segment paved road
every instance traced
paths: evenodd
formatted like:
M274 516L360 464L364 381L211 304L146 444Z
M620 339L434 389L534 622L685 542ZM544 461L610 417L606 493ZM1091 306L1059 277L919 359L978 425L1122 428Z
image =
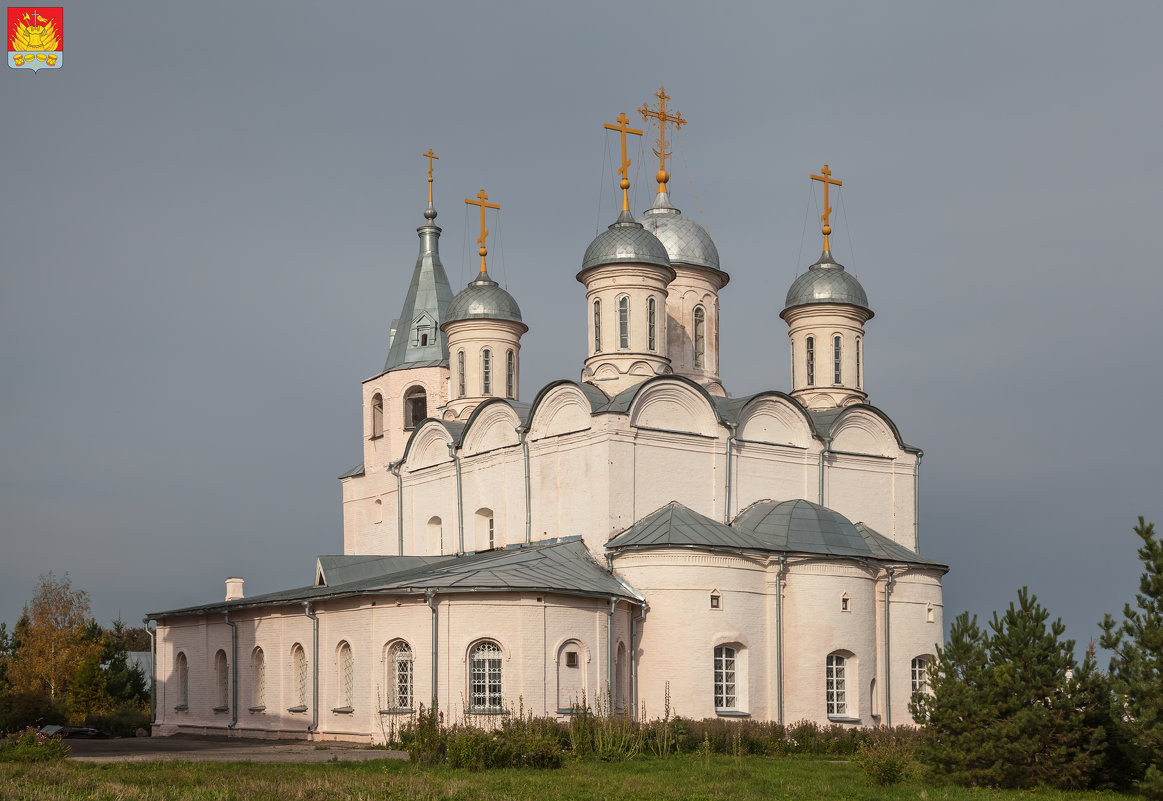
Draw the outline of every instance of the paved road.
M303 741L250 739L176 735L167 737L122 738L97 740L77 739L65 740L72 750L71 760L98 763L164 761L229 761L315 763L335 761L362 761L382 759L408 759L407 752L370 749L360 745L333 742L315 743Z

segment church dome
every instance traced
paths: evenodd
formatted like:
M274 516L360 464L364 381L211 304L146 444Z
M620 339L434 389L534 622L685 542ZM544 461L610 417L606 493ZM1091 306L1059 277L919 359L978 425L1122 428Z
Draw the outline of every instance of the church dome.
M794 307L812 304L847 304L857 306L871 312L865 291L856 277L846 271L842 265L834 261L829 251L825 250L818 261L804 273L797 277L789 289L786 298L784 312Z
M521 312L515 299L488 276L487 272L482 272L468 286L456 295L448 306L445 317L445 323L469 319L483 319L504 320L522 323Z
M665 247L671 263L685 264L719 270L719 257L716 246L704 228L672 205L667 192L663 191L657 194L654 204L637 220L645 229L656 236Z
M751 531L766 541L777 550L786 550L810 553L826 553L836 555L873 555L872 550L854 524L838 512L802 498L782 502L764 501L753 504L741 513L732 524L733 528Z
M656 236L645 229L640 223L636 222L628 211L623 211L615 222L595 238L588 247L583 258L581 270L600 265L622 263L637 263L654 265L670 268L670 260L666 249Z

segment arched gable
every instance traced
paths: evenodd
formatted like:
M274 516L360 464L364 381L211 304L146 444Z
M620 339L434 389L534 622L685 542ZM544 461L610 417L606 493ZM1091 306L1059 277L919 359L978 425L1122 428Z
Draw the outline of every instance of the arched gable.
M494 399L477 406L467 423L462 442L462 455L470 455L519 444L517 429L521 424L519 417L509 404L502 399Z
M592 409L590 402L579 387L571 383L564 383L551 388L536 400L529 422L529 437L534 440L587 430L592 427L591 413Z
M876 456L896 456L902 451L896 432L881 416L866 408L852 406L845 409L832 424L829 434L832 449Z
M414 431L407 444L403 459L408 470L416 470L438 464L451 461L448 445L454 441L452 435L441 421L429 419L419 425Z
M629 410L631 425L635 427L684 432L714 437L718 432L718 415L706 393L689 382L670 378L659 378L644 384L635 396Z
M740 415L737 427L737 437L742 440L780 445L787 445L804 448L809 446L813 433L800 405L784 397L774 396L761 396L748 403Z

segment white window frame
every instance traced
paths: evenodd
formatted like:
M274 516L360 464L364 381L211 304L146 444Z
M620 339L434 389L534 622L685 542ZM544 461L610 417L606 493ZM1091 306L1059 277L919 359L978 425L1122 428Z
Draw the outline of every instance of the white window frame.
M354 708L354 698L355 662L353 652L349 642L345 640L339 643L336 653L337 665L337 682L338 706L332 711L343 712L351 712Z
M498 714L504 712L503 689L503 668L504 654L499 644L492 640L481 640L470 648L468 663L469 669L469 712L477 714Z
M648 349L652 352L658 351L657 344L657 304L655 298L652 296L648 298L647 307L648 337Z
M463 349L457 351L457 397L462 398L466 397L465 353Z
M630 299L626 294L618 297L617 301L618 323L618 350L628 350L630 347Z
M265 656L262 647L257 646L252 650L251 702L250 711L257 711L265 710L266 679Z
M506 397L512 399L516 399L516 358L514 350L508 349L506 357Z
M835 334L832 341L833 345L833 385L842 385L842 347L843 339L840 334Z
M827 717L832 718L849 718L849 706L847 700L847 658L841 654L834 653L827 656L826 665L826 701Z
M492 388L493 384L492 377L492 353L490 348L484 348L481 352L481 394L485 396L492 395Z
M408 641L398 640L387 645L385 656L385 665L386 669L385 684L387 691L387 711L396 712L413 711L415 696L415 669L414 653Z
M301 707L305 711L308 705L308 680L309 676L307 659L305 650L301 644L295 643L291 650L292 684L293 698L297 707Z
M805 344L806 386L815 386L815 359L814 336L810 335L805 338Z
M593 302L593 319L594 335L593 342L595 354L602 352L601 329L601 300L596 298Z
M693 313L692 341L693 345L693 366L698 369L706 369L706 308L700 304L695 306Z
M714 647L714 702L716 712L733 712L738 710L739 706L738 683L738 652L735 647L728 645L722 645Z

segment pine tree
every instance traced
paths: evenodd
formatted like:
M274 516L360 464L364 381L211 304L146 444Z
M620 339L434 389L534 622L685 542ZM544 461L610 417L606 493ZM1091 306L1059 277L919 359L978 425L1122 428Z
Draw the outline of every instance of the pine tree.
M1163 542L1156 539L1154 527L1141 517L1134 530L1143 542L1137 553L1144 567L1134 609L1129 602L1124 606L1122 622L1118 622L1108 613L1101 624L1104 631L1099 644L1113 652L1110 664L1111 683L1121 705L1122 716L1130 730L1130 757L1136 765L1136 775L1141 777L1140 790L1150 798L1163 798Z
M81 725L90 721L92 717L108 712L111 708L110 700L106 692L106 682L105 675L101 667L101 656L99 651L92 651L84 658L74 677L69 690L68 705L69 722L74 725Z

